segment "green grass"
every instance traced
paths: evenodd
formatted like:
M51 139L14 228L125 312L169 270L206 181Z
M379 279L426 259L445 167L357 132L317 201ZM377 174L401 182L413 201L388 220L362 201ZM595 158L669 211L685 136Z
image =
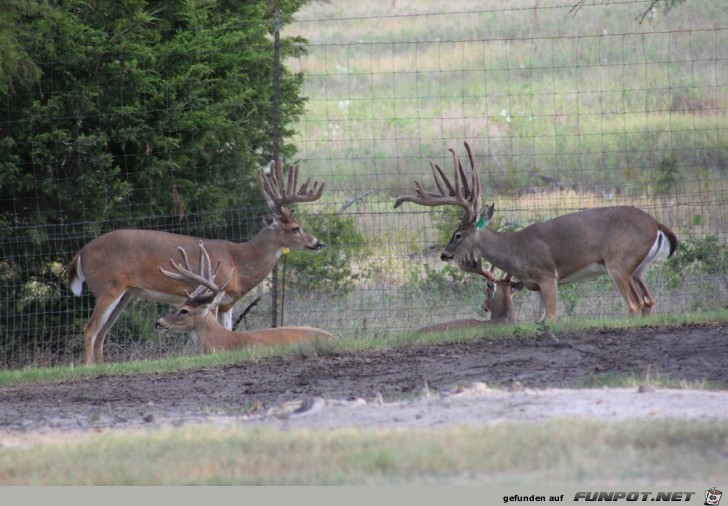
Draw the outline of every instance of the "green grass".
M557 0L531 1L463 0L445 8L441 2L426 0L414 3L351 4L310 4L285 31L309 39L309 55L287 63L290 69L304 72L308 106L293 139L306 172L327 180L326 204L329 208L367 189L375 192L349 210L372 255L357 265L370 274L351 297L290 297L290 321L302 321L348 335L370 336L452 319L478 316L480 300L468 290L439 290L436 281L446 281L443 264L435 257L454 229L457 218L447 225L446 238L435 228L446 209L407 204L393 211L394 197L413 190L413 178L432 188L428 159L451 171L450 147L464 158L463 140L471 144L483 185L483 203L496 202L496 218L520 227L587 207L635 204L672 228L682 241L716 236L722 246L728 241L728 177L728 94L719 76L727 74L725 14L716 3L685 2L668 14L661 11L641 25L635 21L641 5L598 3L572 15L569 6ZM713 273L677 272L655 266L648 271L648 284L658 300L655 313L724 309L725 287ZM559 318L625 314L624 303L608 277L561 288ZM519 294L516 302L520 322L532 319L528 295ZM561 188L546 185L539 175L559 179ZM358 318L336 321L337 315L353 312Z
M304 71L307 109L293 136L304 174L327 181L323 199L305 208L314 212L333 213L347 200L370 189L374 192L347 210L369 255L357 254L363 243L351 244L350 262L365 275L351 283L349 294L313 289L305 283L287 285L286 323L312 325L346 337L378 339L427 324L481 315L482 292L473 277L454 280L437 254L456 227L458 211L442 226L451 209L406 205L393 210L395 196L413 190L413 178L431 187L428 158L450 170L449 146L464 157L463 140L473 146L483 185L483 203L496 202L496 219L521 227L586 207L628 204L644 209L676 232L682 245L716 236L718 249L728 242L728 114L728 90L720 76L728 75L726 16L721 2L687 2L642 24L634 22L641 6L634 3L594 2L574 16L560 0L523 0L463 0L447 10L440 1L390 3L311 2L286 29L284 35L302 35L310 41L309 55L285 64L293 71ZM695 254L677 269L655 265L648 270L648 285L658 301L654 311L664 314L725 310L724 262L707 271ZM559 319L624 315L626 305L607 277L559 288ZM172 346L160 345L151 323L159 315L141 304L126 310L107 341L107 349L118 343L123 357L164 355ZM269 326L269 285L263 283L255 293L265 297L249 320L253 329ZM532 320L531 293L515 296L519 321ZM37 364L74 360L73 349L63 357L38 355ZM538 175L557 178L564 187L548 186ZM80 345L81 322L73 335L60 337ZM136 354L124 352L138 343L149 345ZM717 258L707 249L703 258ZM678 247L678 258L689 249Z
M616 373L608 373L586 378L580 382L579 387L584 388L642 388L646 387L676 389L705 390L715 390L722 388L703 380L694 381L678 380L660 374L656 374L648 370L647 372Z
M309 56L287 64L292 71L305 70L308 107L294 137L305 174L326 179L328 189L319 206L333 206L367 189L375 193L351 210L373 253L363 267L373 274L350 298L290 291L286 322L313 324L349 337L322 346L255 349L232 353L129 362L91 367L30 368L0 372L0 386L117 374L149 373L219 366L277 355L359 352L477 339L530 339L539 332L534 323L425 336L390 329L415 328L426 318L451 318L452 305L463 313L476 309L478 294L433 290L445 277L428 247L442 243L433 229L433 212L413 207L392 211L393 198L403 190L410 191L413 178L428 177L427 158L449 168L448 146L462 154L462 140L470 140L481 168L484 202L496 201L498 215L523 225L582 207L626 203L645 208L684 237L718 236L721 246L727 241L726 170L728 163L728 94L719 76L726 76L726 40L725 15L723 2L688 2L641 25L635 22L642 4L598 2L573 16L555 0L509 0L461 0L455 8L467 14L442 14L443 2L312 2L285 31L310 39ZM0 484L34 485L289 484L551 484L720 483L728 473L725 452L728 430L724 422L647 420L604 424L581 420L555 420L545 424L507 423L477 428L453 427L439 430L295 431L199 428L98 435L79 444L42 444L29 448L0 448ZM583 314L624 314L624 304L606 279L559 291L564 307L550 329L556 334L589 329L684 325L728 321L720 279L722 271L685 278L690 265L667 280L654 276L660 314L645 319L615 318L584 319ZM635 374L606 377L584 387L650 385L710 389L706 384L676 384L660 377ZM550 191L534 173L554 177L579 189ZM673 173L659 172L669 159L675 156ZM355 311L358 318L336 321Z
M719 483L728 471L728 464L724 456L728 425L717 421L674 421L656 420L601 423L583 420L554 420L544 424L504 423L480 427L453 427L434 430L351 429L279 431L274 429L218 428L188 428L106 434L73 444L39 444L29 448L0 448L0 485L337 485L509 484L522 486L553 485L643 483Z
M472 427L449 427L432 430L352 429L280 431L276 429L196 427L129 430L97 434L57 433L50 442L43 442L43 434L36 434L32 446L0 446L0 485L346 485L516 484L521 485L599 483L613 485L623 483L717 482L728 470L723 454L728 428L723 421L672 421L656 419L606 423L577 419L556 419L543 424L519 422ZM0 372L0 386L102 375L148 373L212 367L267 357L371 351L479 339L530 339L540 332L535 323L418 336L405 332L377 338L347 339L319 344L251 349L235 352L152 361L129 362L90 367L40 368ZM728 310L710 312L657 315L646 318L565 319L549 325L555 334L588 329L678 326L728 321ZM643 385L686 388L711 388L704 384L676 384L658 377L626 374L582 385L586 387L615 387Z
M504 325L473 329L462 329L439 333L417 335L411 332L394 332L381 337L341 338L334 341L267 347L254 347L232 352L176 357L158 360L131 361L90 366L42 367L29 367L18 370L0 370L0 387L28 383L67 380L104 375L113 375L168 372L201 368L216 367L274 356L301 356L359 352L363 353L401 347L472 341L479 339L529 339L541 333L536 323L520 323L515 325ZM551 323L550 328L557 337L560 333L607 328L625 328L679 326L715 322L728 322L728 309L708 312L656 315L643 318L633 318L565 319Z
M447 160L446 147L458 147L463 139L470 139L490 189L508 192L533 183L528 174L538 169L567 183L610 185L637 184L636 195L654 179L654 169L662 157L675 155L679 165L691 170L683 177L690 181L696 169L707 169L712 178L719 178L728 158L725 108L728 97L716 76L725 73L724 32L711 30L724 16L716 5L685 4L642 25L634 21L637 5L602 4L573 17L561 1L542 1L535 10L532 2L460 1L452 10L465 14L446 14L441 2L425 1L396 8L382 5L311 5L295 17L304 21L287 26L286 33L305 36L311 43L308 56L288 63L290 69L305 72L308 107L294 139L303 158L314 161L308 171L327 178L332 189L365 187L376 172L376 184L399 189L412 172L425 171L426 159Z

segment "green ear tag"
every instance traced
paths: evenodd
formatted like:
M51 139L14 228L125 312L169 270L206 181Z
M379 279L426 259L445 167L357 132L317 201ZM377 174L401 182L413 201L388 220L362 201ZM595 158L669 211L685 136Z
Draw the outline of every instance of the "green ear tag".
M482 229L486 228L486 220L485 216L481 216L476 225L477 230L478 229Z

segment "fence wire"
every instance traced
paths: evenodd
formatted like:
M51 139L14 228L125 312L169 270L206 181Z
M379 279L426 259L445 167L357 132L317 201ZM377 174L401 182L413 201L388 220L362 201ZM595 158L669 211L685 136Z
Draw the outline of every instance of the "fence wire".
M300 207L303 224L328 245L329 253L293 252L279 266L279 283L285 284L284 324L312 325L339 335L366 339L457 318L483 317L484 282L439 260L439 253L458 224L459 211L406 204L394 210L395 196L412 192L415 178L430 186L429 159L449 171L452 166L450 147L465 161L464 140L472 146L483 185L483 201L496 204L496 226L507 231L588 207L628 204L642 208L675 231L681 242L676 259L652 266L646 281L657 301L654 314L725 309L728 292L725 247L728 236L728 18L718 2L689 2L668 14L656 8L641 24L635 21L646 1L585 5L574 15L571 3L521 2L420 3L409 11L393 2L378 7L312 3L285 32L308 38L308 55L283 63L304 76L307 110L294 135L302 174L326 181L328 187L321 201ZM100 230L126 227L120 222L111 224L70 223L42 230L32 225L17 228L0 243L1 270L7 289L1 294L0 361L6 367L82 362L84 325L93 305L93 297L74 298L65 284L67 261ZM138 301L127 309L106 342L109 361L195 352L188 336L155 334L152 324L165 307ZM608 277L560 287L559 317L603 317L627 314L625 303ZM259 296L260 301L243 324L250 329L270 326L270 278L237 304L236 315ZM39 234L74 239L75 250L44 252L15 270L18 253ZM242 205L226 218L226 240L246 241L264 209ZM515 297L519 321L532 320L536 295L526 292ZM204 236L206 216L187 210L186 216ZM150 217L150 228L175 221Z

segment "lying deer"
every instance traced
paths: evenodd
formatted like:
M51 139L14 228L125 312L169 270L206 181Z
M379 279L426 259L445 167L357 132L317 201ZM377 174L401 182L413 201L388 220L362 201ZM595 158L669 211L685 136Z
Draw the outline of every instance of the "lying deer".
M440 323L420 328L416 333L441 332L456 329L474 328L496 324L512 324L516 322L516 316L513 301L513 296L524 287L521 283L512 282L510 273L504 279L496 280L493 275L492 270L488 271L484 270L480 259L476 260L474 255L470 254L458 259L458 265L461 270L481 275L486 279L486 298L482 307L485 311L491 314L490 320L468 319L463 319Z
M617 206L588 209L531 225L517 232L500 232L487 228L494 214L494 205L480 209L480 184L470 147L466 141L465 146L470 159L471 171L470 184L455 152L451 149L454 166L454 186L439 167L431 162L437 192L426 191L419 182L415 180L415 194L399 196L393 207L398 207L404 202L412 202L426 206L455 205L462 207L465 212L458 228L441 254L441 260L448 261L460 258L468 252L472 252L520 280L527 289L540 292L539 319L555 319L557 304L557 286L606 274L610 275L626 302L630 313L648 315L655 303L643 279L643 275L648 266L659 257L670 257L679 244L676 235L666 226L642 210L629 206Z
M134 297L157 302L177 304L185 300L185 290L193 288L190 283L173 280L161 274L157 268L173 255L176 247L194 248L200 238L150 230L127 229L109 232L89 242L74 257L68 270L68 284L75 295L81 296L84 281L97 299L91 317L84 328L86 364L103 363L103 342L123 310ZM271 212L263 217L264 228L248 242L237 243L221 240L207 240L206 245L213 261L218 262L225 271L238 273L229 281L224 297L219 301L218 319L228 329L232 328L232 310L236 302L256 286L271 272L284 248L318 251L324 244L305 230L286 206L293 203L314 201L320 198L324 189L324 183L307 181L298 188L298 166L291 166L285 178L280 160L271 166L268 176L261 168L258 172L258 184Z
M175 263L171 257L168 261L177 272L166 271L159 265L159 272L170 279L198 285L194 291L186 294L185 300L168 313L156 321L155 326L158 330L190 331L195 341L204 353L240 349L248 346L259 345L291 344L301 342L335 338L329 333L318 328L291 326L249 331L232 331L220 324L212 311L225 299L225 290L232 278L234 269L230 269L224 279L219 284L214 281L220 267L219 261L214 271L211 267L211 259L202 241L198 241L200 253L197 273L193 273L184 248L178 247L183 263Z

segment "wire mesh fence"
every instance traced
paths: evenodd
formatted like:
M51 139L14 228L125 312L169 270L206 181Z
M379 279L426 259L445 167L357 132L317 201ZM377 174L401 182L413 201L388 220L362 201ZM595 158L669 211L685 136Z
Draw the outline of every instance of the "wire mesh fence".
M429 159L449 171L452 166L450 147L465 161L464 140L472 146L483 184L483 202L495 202L496 228L513 230L583 208L627 204L643 209L674 230L681 242L675 258L650 268L646 281L657 300L654 313L725 309L728 292L725 246L728 235L728 57L728 19L718 2L688 3L667 14L659 7L648 12L643 24L634 20L650 2L617 2L584 6L574 15L572 3L519 1L454 3L418 2L417 6L311 4L285 32L308 38L308 54L283 63L289 70L304 73L307 108L293 138L302 174L326 181L327 188L321 201L300 206L298 213L304 226L328 245L322 252L293 252L279 260L279 299L282 324L313 325L339 335L364 339L458 318L486 317L482 312L484 282L439 260L439 253L458 224L459 210L408 205L393 209L395 196L412 192L414 178L430 186ZM82 329L93 305L92 296L73 297L65 283L67 265L75 251L103 231L130 226L121 220L113 223L69 223L42 230L31 224L17 227L0 245L2 292L1 361L5 367L79 362L84 353ZM110 361L195 352L188 336L156 334L153 323L166 307L137 301L126 310L106 341ZM608 276L560 287L559 317L602 317L627 314L627 307ZM242 203L222 219L186 210L184 230L194 229L200 236L241 242L254 235L264 209ZM269 327L272 296L269 278L238 303L236 315L259 296L260 300L242 325L248 328ZM59 247L20 262L18 257L37 236L59 237ZM523 291L515 297L519 321L533 320L536 294ZM176 215L151 217L140 226L175 231Z

